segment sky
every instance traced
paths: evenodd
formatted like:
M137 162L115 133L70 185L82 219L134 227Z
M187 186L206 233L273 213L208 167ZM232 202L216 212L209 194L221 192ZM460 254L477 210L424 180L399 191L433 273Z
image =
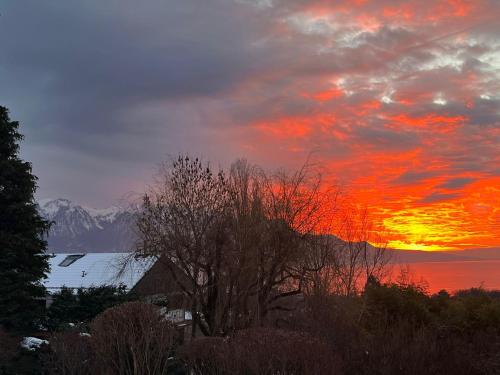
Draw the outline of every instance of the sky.
M360 206L367 207L377 229L385 234L392 248L434 250L500 246L500 21L500 0L428 0L424 1L352 0L197 0L162 1L101 0L13 0L0 2L0 104L9 107L13 119L21 121L22 157L32 162L34 172L39 178L38 198L68 198L88 206L105 207L145 190L161 161L186 151L225 166L240 156L270 169L280 167L297 168L310 156L324 167L326 179L341 186Z

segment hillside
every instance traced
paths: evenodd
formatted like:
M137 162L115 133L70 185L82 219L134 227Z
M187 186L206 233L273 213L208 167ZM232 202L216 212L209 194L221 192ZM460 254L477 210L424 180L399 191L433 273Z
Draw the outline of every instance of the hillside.
M120 252L132 250L133 245L133 215L131 211L121 207L112 207L104 209L96 209L80 205L66 199L49 199L39 201L39 208L42 215L49 220L54 222L50 231L48 239L50 252ZM486 259L500 259L500 248L495 249L473 249L458 251L440 251L432 252L389 249L393 262L399 264L429 262L447 262Z
M39 202L39 210L45 218L53 222L48 239L49 251L54 252L118 252L129 251L133 245L132 223L133 214L129 211L120 207L113 207L105 209L94 209L76 204L66 199L55 199L53 200L43 200Z

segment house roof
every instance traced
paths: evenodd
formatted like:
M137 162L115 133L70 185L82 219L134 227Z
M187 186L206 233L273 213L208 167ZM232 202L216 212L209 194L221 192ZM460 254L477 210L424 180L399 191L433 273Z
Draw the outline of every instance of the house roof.
M44 284L50 293L60 289L64 286L70 288L86 288L107 285L112 285L116 286L123 285L128 289L132 289L148 270L154 265L154 259L135 259L128 253L81 253L69 254L55 254L49 259L50 267L50 272L44 282Z

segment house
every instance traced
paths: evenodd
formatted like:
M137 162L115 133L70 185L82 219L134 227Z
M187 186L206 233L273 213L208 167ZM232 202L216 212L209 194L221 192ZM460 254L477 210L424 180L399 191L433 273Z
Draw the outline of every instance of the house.
M52 254L49 259L50 269L44 284L48 292L45 298L45 304L48 308L53 300L52 296L64 287L75 289L85 289L107 285L116 287L123 286L128 291L133 293L146 302L151 302L162 306L160 310L164 317L174 324L179 333L181 340L185 340L191 336L191 327L192 317L190 312L185 309L190 307L183 293L179 290L177 282L172 277L171 269L178 270L169 263L170 269L165 263L153 258L143 259L135 259L131 253L76 253L74 254ZM175 274L176 278L185 277L179 269Z
M187 309L186 300L165 264L152 258L148 259L136 259L129 253L75 253L73 254L54 254L49 258L50 271L44 283L48 293L46 300L48 306L51 302L51 295L59 291L64 287L75 289L95 287L109 285L118 287L122 285L129 291L148 301L165 300L169 309ZM180 272L175 277L184 277Z

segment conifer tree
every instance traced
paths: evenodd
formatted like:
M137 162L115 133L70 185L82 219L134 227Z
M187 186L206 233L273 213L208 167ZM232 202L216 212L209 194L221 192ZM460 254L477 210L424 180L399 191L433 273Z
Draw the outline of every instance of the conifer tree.
M37 178L32 173L31 163L21 160L19 153L19 143L23 137L18 131L19 122L10 120L8 110L0 105L0 325L10 330L22 331L32 328L37 322L43 312L43 304L39 299L45 295L45 288L41 282L49 268L48 263L48 257L45 252L47 243L45 239L50 223L42 218L38 212L34 198Z

